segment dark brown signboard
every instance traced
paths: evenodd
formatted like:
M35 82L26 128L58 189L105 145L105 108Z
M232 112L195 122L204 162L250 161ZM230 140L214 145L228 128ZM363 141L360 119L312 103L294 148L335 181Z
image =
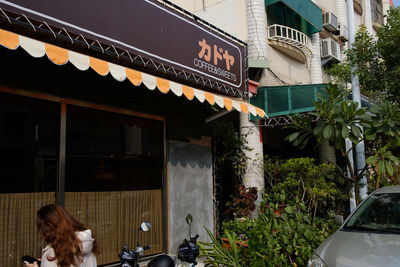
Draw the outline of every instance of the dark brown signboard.
M29 18L46 22L52 26L65 29L76 34L81 34L86 37L108 45L113 45L119 48L196 75L224 84L241 91L245 91L245 55L246 51L244 46L208 28L189 17L155 0L46 0L14 0L10 1L0 0L0 7L13 13L24 14Z

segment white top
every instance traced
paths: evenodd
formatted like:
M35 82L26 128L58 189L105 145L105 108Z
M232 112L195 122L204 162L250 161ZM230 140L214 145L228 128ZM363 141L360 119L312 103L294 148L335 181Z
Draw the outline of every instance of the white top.
M78 237L81 241L82 242L82 246L81 251L83 255L83 260L80 265L77 266L80 267L97 267L97 263L95 255L93 255L92 251L94 239L92 237L91 232L89 229L81 232L76 232L76 233ZM47 260L49 256L51 258L54 257L54 252L53 248L49 245L47 245L42 251L41 267L58 267L57 262L57 260L51 261ZM70 266L73 267L73 265Z

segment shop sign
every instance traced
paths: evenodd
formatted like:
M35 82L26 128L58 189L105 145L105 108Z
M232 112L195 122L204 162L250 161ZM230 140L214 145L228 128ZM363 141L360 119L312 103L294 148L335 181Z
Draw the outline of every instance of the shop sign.
M66 1L56 0L0 0L0 8L18 14L23 14L30 18L40 22L44 21L53 27L63 28L70 32L109 45L113 45L119 48L177 69L203 77L239 90L244 91L246 78L245 69L245 46L217 32L161 2L154 0L70 0Z

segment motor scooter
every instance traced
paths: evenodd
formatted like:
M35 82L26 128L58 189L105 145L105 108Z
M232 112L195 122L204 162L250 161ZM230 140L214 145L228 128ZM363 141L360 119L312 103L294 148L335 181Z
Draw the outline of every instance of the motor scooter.
M121 264L121 267L139 267L138 260L139 262L139 258L143 256L145 250L146 250L151 248L150 244L144 247L140 246L138 238L137 242L137 246L135 250L129 250L128 246L125 244L119 256ZM159 255L153 259L148 263L148 267L174 267L175 265L173 260L167 255ZM151 229L151 222L143 222L140 226L137 231L137 238L140 231L146 232Z
M139 238L137 241L137 246L135 250L129 250L128 246L125 244L119 256L121 264L121 267L139 267L138 262L139 258L143 256L145 250L152 248L150 247L152 246L148 245L144 247L140 246L139 242ZM140 226L137 231L137 238L138 238L140 230L141 231L146 232L150 230L151 228L151 223L149 222L142 222Z
M194 237L191 237L191 226L193 219L191 214L189 213L186 217L186 221L189 226L189 240L185 239L184 240L179 247L178 252L178 259L180 259L183 263L185 262L193 265L190 266L196 266L197 264L197 260L196 260L199 255L199 247L197 243L197 240L199 236L197 233Z
M184 263L188 263L192 266L197 266L197 260L196 260L199 255L199 247L197 241L199 235L197 234L193 237L191 237L191 226L193 219L190 213L186 217L186 221L189 226L189 240L185 239L184 240L179 247L178 252L178 258ZM138 262L139 258L143 256L145 250L149 249L151 248L150 244L144 247L140 246L138 238L137 242L137 246L135 250L130 250L126 244L123 247L122 251L119 255L121 267L139 267ZM176 265L170 256L164 254L163 255L159 255L154 258L148 263L147 267L173 267ZM137 231L137 238L140 231L146 232L151 229L151 222L143 222L140 226Z

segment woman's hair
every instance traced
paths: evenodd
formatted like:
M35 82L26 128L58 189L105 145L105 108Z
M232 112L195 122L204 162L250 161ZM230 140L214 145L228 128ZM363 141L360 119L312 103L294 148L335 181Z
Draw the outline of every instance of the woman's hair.
M73 217L64 209L60 206L52 204L43 207L38 210L36 223L39 231L44 238L44 239L54 250L55 254L53 258L48 258L49 261L57 260L57 264L61 267L70 267L71 265L78 266L83 259L81 249L81 242L75 232L88 230L87 226L78 221ZM94 240L92 251L95 254L99 252L96 241Z

